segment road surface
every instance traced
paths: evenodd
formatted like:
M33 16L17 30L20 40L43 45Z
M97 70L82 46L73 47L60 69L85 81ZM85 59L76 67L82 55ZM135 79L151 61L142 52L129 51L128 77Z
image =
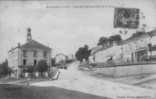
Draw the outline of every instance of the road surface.
M46 87L53 86L62 88L70 90L79 91L85 93L99 96L108 97L114 99L136 99L140 97L142 97L139 99L156 99L156 92L153 90L142 88L135 86L118 83L113 82L97 78L87 75L86 75L78 69L78 67L79 63L77 62L70 64L69 68L66 70L60 70L61 72L59 79L54 81L46 81L33 83L30 85L35 86Z

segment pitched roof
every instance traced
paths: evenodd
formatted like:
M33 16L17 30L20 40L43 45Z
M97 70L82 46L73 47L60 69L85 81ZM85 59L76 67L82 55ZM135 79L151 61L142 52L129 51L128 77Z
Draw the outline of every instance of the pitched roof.
M11 48L8 52L8 53L13 51L14 50L18 48L18 46L17 46L13 48Z
M97 46L91 49L91 55L97 54L96 53L107 49L113 47L111 46L109 47Z
M150 37L147 33L146 34L142 34L138 36L134 37L132 36L127 39L122 41L121 44L122 45L132 42L137 41L141 39L142 39Z
M152 38L152 36L156 36L156 29L153 30L148 32L134 37L132 36L129 38L125 40L123 40L121 44L126 44L130 42L136 41L142 39L147 38L151 36Z
M91 55L92 55L98 52L99 51L103 50L103 47L101 46L95 46L97 47L93 47L91 50Z
M22 45L21 48L37 48L47 50L51 50L51 48L49 48L49 47L42 44L34 40L32 40Z

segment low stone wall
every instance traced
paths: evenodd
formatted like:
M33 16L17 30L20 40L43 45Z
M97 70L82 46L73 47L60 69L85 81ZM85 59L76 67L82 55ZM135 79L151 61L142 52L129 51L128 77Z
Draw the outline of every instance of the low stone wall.
M104 75L113 76L119 77L124 76L138 75L141 74L151 74L156 73L156 64L148 64L144 65L132 65L124 66L110 67L96 68L93 69L96 71L96 72L104 74Z

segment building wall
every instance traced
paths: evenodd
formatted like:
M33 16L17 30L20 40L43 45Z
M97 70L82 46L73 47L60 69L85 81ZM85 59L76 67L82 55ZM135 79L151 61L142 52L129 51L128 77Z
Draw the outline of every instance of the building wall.
M150 40L152 43L152 45L156 45L156 36L152 37Z
M55 58L56 65L57 64L63 62L67 61L66 60L66 56L64 55L57 55Z
M149 74L156 73L156 68L155 64L150 64L146 65L135 65L131 66L133 65L128 66L124 66L114 67L108 67L102 68L98 68L94 69L99 72L97 73L100 73L104 75L113 76L119 77L126 76L136 75L145 74Z
M135 55L135 51L136 53L137 49L144 47L148 47L148 45L150 42L150 37L145 37L147 38L141 38L141 39L136 41L132 41L129 43L122 46L123 48L123 55L124 57L123 58L128 60L132 62L132 57L135 63L137 61L136 57L137 58ZM134 54L134 56L131 55Z
M117 59L120 58L121 52L121 47L119 46L114 46L110 48L102 51L97 52L94 56L95 56L95 62L97 62L101 63L106 62L112 55L113 57L113 59Z
M136 50L142 47L147 47L151 40L151 38L149 37L143 37L145 38L141 38L138 40L131 41L126 44L125 44L118 46L114 46L105 50L100 51L96 53L95 53L94 57L95 55L95 62L98 63L102 63L106 62L109 58L111 56L113 56L113 60L117 63L118 62L126 62L124 63L132 62L136 62L137 60L135 54ZM93 60L93 56L90 57L90 61L92 64Z
M21 53L22 58L21 62L22 60L22 65L23 63L24 58L26 61L26 65L34 65L34 61L35 59L37 63L41 60L46 60L48 65L51 65L51 51L47 51L42 49L38 49L30 48L28 49L22 49L22 55ZM34 55L34 51L37 51L37 55L38 56L34 57L33 53ZM27 51L26 52L26 57L24 57L23 52L23 50ZM44 57L44 51L48 52L47 53L47 57Z
M20 56L21 52L20 48L17 48L9 52L8 53L8 66L14 69L15 70L16 69L17 70L19 65L21 65L21 60Z

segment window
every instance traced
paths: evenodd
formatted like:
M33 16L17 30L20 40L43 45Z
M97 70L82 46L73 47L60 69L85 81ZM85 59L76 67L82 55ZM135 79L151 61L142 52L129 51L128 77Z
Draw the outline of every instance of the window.
M23 65L26 65L26 61L27 62L25 58L23 61Z
M24 57L28 56L27 55L26 56L27 52L26 50L23 50L23 57Z
M43 55L46 59L47 55L47 53L48 52L44 51Z
M34 57L37 57L37 51L34 51L33 54Z
M37 65L37 60L34 60L34 65Z

